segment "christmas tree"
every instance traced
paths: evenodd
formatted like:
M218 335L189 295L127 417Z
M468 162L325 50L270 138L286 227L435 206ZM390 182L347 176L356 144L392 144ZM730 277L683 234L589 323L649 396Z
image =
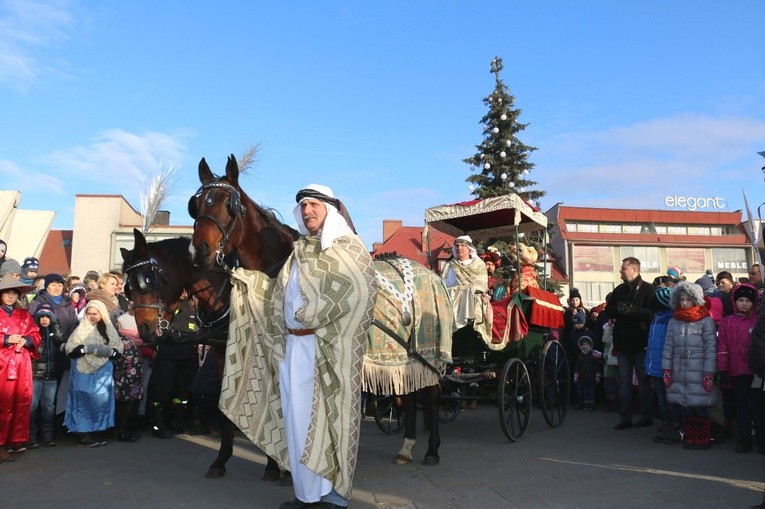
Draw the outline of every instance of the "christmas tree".
M521 110L514 107L516 99L510 93L508 88L499 77L503 67L502 58L495 56L491 64L491 72L495 74L496 84L491 94L482 100L490 111L480 120L484 130L482 142L476 146L478 153L462 161L470 165L472 174L465 180L470 184L471 193L480 198L497 196L514 192L530 203L545 195L545 191L532 189L536 182L529 180L527 176L535 165L528 160L529 155L536 147L527 146L517 138L517 134L528 126L518 121Z

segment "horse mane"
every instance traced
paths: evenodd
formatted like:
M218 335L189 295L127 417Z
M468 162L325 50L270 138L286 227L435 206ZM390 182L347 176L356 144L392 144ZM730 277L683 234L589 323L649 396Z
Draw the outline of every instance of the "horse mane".
M283 222L278 211L272 207L263 206L257 203L242 189L241 185L238 185L239 190L242 201L253 207L259 216L264 222L266 227L272 227L285 233L291 237L293 241L297 240L300 236L300 232Z
M184 252L188 259L189 265L191 265L191 259L189 253L189 246L192 240L188 237L179 237L153 241L146 241L147 247L149 252L148 256L151 256L151 253L157 251L163 253ZM128 266L138 261L135 247L130 251L131 255L129 260L123 261L123 270Z

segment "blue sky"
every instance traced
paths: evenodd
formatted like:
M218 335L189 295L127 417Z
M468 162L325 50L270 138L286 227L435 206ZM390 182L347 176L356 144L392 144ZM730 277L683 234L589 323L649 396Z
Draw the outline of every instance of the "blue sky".
M765 36L765 3L760 0L660 2L567 1L251 2L0 0L0 188L22 190L21 208L56 210L55 228L71 229L75 193L122 194L137 207L142 179L162 165L178 166L176 186L167 204L172 224L190 224L185 205L198 186L197 164L205 156L214 172L223 172L227 155L260 144L258 166L240 182L251 197L280 211L289 223L296 190L311 182L330 185L345 202L366 244L381 240L383 219L402 219L406 225L422 225L426 207L469 199L467 165L461 162L482 139L483 97L493 90L490 60L497 54L505 60L502 76L529 126L518 138L539 149L530 156L536 167L529 177L548 193L542 200L543 211L560 201L568 205L663 208L665 195L723 197L728 211L743 209L742 187L755 209L765 198L760 151L765 150Z

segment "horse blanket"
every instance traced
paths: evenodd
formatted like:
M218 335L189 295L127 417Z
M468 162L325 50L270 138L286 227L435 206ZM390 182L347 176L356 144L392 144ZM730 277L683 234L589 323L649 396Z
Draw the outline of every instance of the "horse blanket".
M430 270L415 262L404 258L373 261L376 272L378 293L374 311L374 319L393 331L403 340L412 342L412 347L434 367L443 373L447 365L451 363L452 335L455 329L453 312L448 293L442 279ZM440 375L409 354L394 338L373 324L368 331L366 351L363 367L363 390L376 394L392 394L403 395L439 383ZM408 312L409 320L404 319Z

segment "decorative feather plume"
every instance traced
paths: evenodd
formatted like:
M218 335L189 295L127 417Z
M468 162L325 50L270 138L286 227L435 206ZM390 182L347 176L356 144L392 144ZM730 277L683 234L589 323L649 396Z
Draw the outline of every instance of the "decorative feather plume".
M144 187L140 194L140 204L142 220L142 233L147 234L155 219L157 213L161 208L168 197L171 193L176 183L175 174L178 167L171 165L167 166L160 164L153 175L145 174Z
M237 160L238 166L240 173L248 173L248 170L253 166L257 164L257 154L260 148L260 143L252 145L245 150Z

